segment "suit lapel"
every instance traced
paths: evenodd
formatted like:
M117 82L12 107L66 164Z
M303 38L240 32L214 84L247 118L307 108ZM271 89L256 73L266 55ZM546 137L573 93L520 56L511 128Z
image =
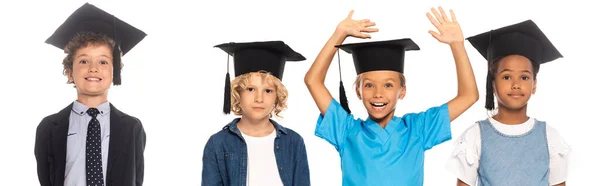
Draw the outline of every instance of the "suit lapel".
M115 169L115 163L123 150L123 146L124 138L128 134L125 134L126 129L122 128L126 125L121 124L122 119L120 118L124 117L124 114L113 106L114 105L110 104L110 129L109 156L108 160L107 175L107 181L112 180L115 176L117 177L119 176L114 175Z
M55 180L55 184L59 185L63 185L64 179L66 160L67 143L67 139L69 124L69 119L73 104L71 104L59 112L57 116L53 122L53 126L51 134L51 146L53 157L55 169L55 177L59 180Z

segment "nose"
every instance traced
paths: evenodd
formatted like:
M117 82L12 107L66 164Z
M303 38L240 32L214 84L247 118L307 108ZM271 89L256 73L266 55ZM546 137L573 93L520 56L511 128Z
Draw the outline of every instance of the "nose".
M379 87L375 88L375 93L373 97L376 98L383 98L383 89L382 87Z
M256 95L255 93L254 102L257 103L261 103L263 102L263 98L261 97L263 97L262 93L257 93Z
M513 83L512 87L510 88L513 90L520 90L521 88L519 83Z
M92 62L89 67L88 72L93 73L97 73L98 71L98 64Z

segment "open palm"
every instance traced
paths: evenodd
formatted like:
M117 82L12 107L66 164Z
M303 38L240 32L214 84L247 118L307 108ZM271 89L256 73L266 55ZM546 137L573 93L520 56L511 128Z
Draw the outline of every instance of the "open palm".
M450 9L451 19L448 19L447 15L442 7L438 7L439 11L434 8L431 8L431 12L435 17L435 18L429 13L426 14L430 22L437 28L438 32L433 31L429 29L429 33L436 39L440 42L444 43L449 44L457 42L463 42L464 40L462 30L459 24L456 19L456 17L452 9L451 11Z
M339 23L336 29L339 30L344 33L348 36L350 36L358 38L371 38L371 35L366 33L372 33L377 32L380 30L377 28L373 28L376 24L368 19L356 20L352 19L352 18L354 11L353 9L343 21Z

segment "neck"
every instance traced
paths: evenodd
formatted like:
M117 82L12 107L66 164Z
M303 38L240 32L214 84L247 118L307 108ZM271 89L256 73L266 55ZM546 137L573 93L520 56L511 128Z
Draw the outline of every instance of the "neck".
M387 115L381 118L375 118L371 116L368 117L372 118L370 119L376 122L383 128L385 128L389 122L390 122L394 115L395 109L394 109Z
M251 119L247 117L242 116L240 120L237 124L238 129L245 134L249 136L258 137L263 137L268 135L272 133L275 128L268 118L258 119Z
M518 109L513 109L507 108L501 105L499 105L498 110L498 114L497 114L492 118L504 124L510 125L521 124L527 121L529 118L527 115L527 105L524 106Z
M91 96L80 94L78 94L78 96L77 101L90 108L97 108L99 105L104 103L107 102L107 96L106 94L99 96Z

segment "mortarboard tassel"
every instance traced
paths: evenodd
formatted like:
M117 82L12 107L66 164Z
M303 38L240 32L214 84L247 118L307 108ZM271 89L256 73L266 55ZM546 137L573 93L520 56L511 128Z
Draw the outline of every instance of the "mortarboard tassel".
M346 96L345 89L343 85L343 83L341 75L341 67L339 50L339 48L337 52L338 56L338 65L340 77L339 95L340 101L341 106L349 113L351 113L351 112L348 105L348 101Z
M340 95L340 103L343 108L349 113L351 113L350 109L349 108L347 99L344 86L343 87L343 83L344 82L340 81L340 85L339 89Z
M492 75L490 71L487 76L486 91L486 97L485 108L488 110L493 110L494 108L494 98L492 82Z
M490 53L492 42L492 34L494 30L490 30L490 32L488 38L488 45L486 53L486 58L488 62L488 72L486 82L486 93L485 108L490 111L494 109L494 103L493 82L493 78L492 73L496 73L491 71L492 69L493 63L493 59L490 59Z
M121 58L120 53L121 53L119 48L117 44L114 48L113 53L113 85L121 85Z
M117 33L116 22L114 15L113 17L113 22L114 36L113 41L114 39L115 44L113 48L113 85L121 85L121 53L118 35Z
M226 74L225 87L224 98L223 113L225 114L229 114L231 110L231 92L230 77L229 73Z
M223 113L225 114L230 114L231 110L231 86L229 70L229 54L227 54L227 70L224 90L224 94Z

